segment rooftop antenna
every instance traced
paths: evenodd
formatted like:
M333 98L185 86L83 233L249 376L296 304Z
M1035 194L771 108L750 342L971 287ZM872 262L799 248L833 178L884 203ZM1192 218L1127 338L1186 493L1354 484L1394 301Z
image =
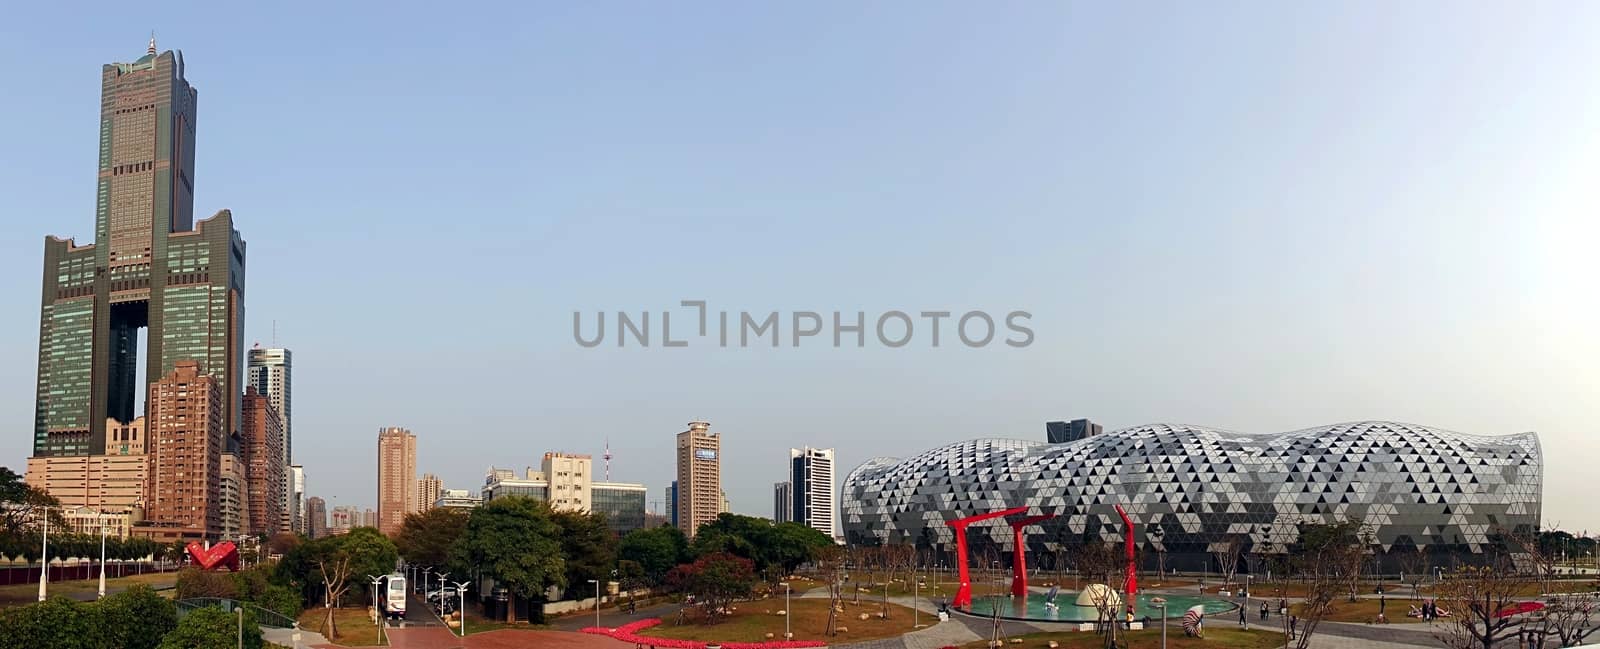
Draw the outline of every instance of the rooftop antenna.
M612 455L609 449L609 439L607 436L605 446L605 451L603 455L605 471L605 477L606 483L610 481L609 465Z
M272 322L272 336L271 340L273 349L278 347L276 333L276 321L275 318Z
M157 54L156 41L156 37L155 32L156 31L152 30L147 51L148 54Z

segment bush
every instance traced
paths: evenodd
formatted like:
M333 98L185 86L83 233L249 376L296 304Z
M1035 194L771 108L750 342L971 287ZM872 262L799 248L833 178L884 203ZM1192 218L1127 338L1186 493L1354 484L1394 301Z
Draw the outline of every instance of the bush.
M100 619L107 646L122 649L155 649L164 637L178 626L176 607L172 601L162 597L147 585L137 585L123 592L107 596L91 606L100 608Z
M255 603L263 608L282 614L290 618L297 618L303 609L301 597L297 590L286 586L270 585L265 590L261 596L256 599Z
M225 611L217 607L204 607L188 612L174 630L166 635L159 645L159 649L235 649L239 644L239 628L238 613ZM265 644L254 614L246 609L243 614L243 647L250 649L262 649Z
M97 620L99 609L58 596L45 602L9 609L0 614L0 649L98 649L104 646L100 632L104 625Z
M232 574L207 571L192 567L187 567L179 571L176 582L176 598L181 599L208 597L239 599L239 580Z

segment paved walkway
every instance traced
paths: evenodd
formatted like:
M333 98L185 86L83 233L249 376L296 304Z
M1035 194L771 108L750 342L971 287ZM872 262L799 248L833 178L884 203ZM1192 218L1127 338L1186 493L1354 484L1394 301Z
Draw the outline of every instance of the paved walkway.
M388 641L385 646L394 649L507 649L533 647L559 649L633 649L633 645L602 636L561 631L535 630L501 630L469 634L466 638L460 638L441 627L414 627L403 629L392 629L387 632ZM317 641L306 639L301 646L280 643L295 649L348 649L341 646L327 643L326 639L316 634L304 634L317 637ZM278 642L269 637L269 641Z

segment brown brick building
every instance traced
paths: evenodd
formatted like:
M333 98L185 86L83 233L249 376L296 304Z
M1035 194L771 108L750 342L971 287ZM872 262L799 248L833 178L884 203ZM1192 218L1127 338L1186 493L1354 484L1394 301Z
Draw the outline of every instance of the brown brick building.
M404 428L380 428L378 439L378 530L392 537L400 532L406 514L419 511L419 489L416 471L416 436Z
M151 385L146 429L150 467L146 490L145 527L152 528L147 535L163 538L219 538L222 531L222 513L216 501L221 489L221 459L226 443L224 428L226 403L219 381L204 372L197 361L177 361L173 371Z
M255 387L251 385L243 396L240 447L241 460L245 466L245 479L247 486L249 533L270 535L280 530L283 518L282 503L286 502L283 478L285 473L283 445L282 421L270 398L257 392Z

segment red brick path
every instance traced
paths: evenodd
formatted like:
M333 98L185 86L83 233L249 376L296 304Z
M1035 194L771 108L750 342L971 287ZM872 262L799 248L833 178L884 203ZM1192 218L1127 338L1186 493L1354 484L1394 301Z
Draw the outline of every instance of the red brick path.
M501 630L471 634L464 639L458 638L448 631L439 627L389 629L386 634L390 646L396 649L517 649L531 647L558 649L633 649L632 645L603 636L570 632L534 630ZM346 649L336 645L318 645L317 649Z

